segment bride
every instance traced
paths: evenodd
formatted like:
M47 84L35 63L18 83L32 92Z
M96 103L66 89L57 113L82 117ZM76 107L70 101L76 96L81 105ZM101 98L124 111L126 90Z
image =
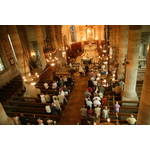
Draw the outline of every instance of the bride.
M80 63L79 70L79 74L84 74L85 76L85 72Z

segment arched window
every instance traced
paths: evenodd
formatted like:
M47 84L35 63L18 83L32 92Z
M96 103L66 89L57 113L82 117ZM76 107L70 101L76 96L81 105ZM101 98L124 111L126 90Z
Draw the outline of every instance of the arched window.
M72 24L70 27L71 40L72 43L75 43L76 41L76 37L75 28Z
M1 73L4 69L5 71L5 68L1 55L0 58L0 71Z

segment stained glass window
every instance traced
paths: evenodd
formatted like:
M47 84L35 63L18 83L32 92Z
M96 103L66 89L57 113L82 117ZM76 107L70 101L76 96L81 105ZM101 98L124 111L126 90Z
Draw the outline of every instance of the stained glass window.
M75 43L76 41L76 37L75 28L72 24L70 27L71 40L72 43Z

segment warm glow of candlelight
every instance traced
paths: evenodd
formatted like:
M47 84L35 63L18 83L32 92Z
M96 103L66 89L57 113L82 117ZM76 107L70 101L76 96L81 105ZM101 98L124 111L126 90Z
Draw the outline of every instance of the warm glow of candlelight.
M37 73L34 74L37 75Z
M28 75L31 76L30 72Z

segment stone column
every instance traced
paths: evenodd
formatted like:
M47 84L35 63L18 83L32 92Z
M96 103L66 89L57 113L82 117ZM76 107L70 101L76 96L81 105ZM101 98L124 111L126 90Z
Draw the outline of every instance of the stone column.
M15 124L12 118L8 117L1 103L0 104L0 125L15 125Z
M120 33L119 35L120 31L120 25L116 25L116 31L115 42L116 40L115 49L115 60L118 61L119 57L119 40L120 38L119 37Z
M45 55L44 55L43 51L44 45L44 41L41 27L40 25L36 25L34 26L35 28L36 36L39 50L40 56L40 60L42 64L42 69L44 69L46 65Z
M112 54L113 52L112 58L113 62L115 59L115 55L116 55L115 51L116 39L115 41L116 29L116 25L112 25L112 37L111 35L112 41L111 39L112 43L111 41L112 45L111 43L112 47Z
M122 100L130 101L134 100L137 101L138 99L138 97L136 91L136 81L138 69L138 65L139 53L141 38L141 30L142 26L138 25L130 25L129 28L129 36L128 47L127 56L126 63L127 61L126 67L126 71L125 82L124 91L122 93Z
M29 61L27 57L26 52L23 48L22 45L18 32L18 31L15 25L11 25L7 27L8 33L9 31L10 38L12 42L12 43L17 59L18 62L17 63L19 67L20 73L21 71L22 76L24 76L30 73L30 71L28 61Z
M140 125L150 125L150 100L149 102L150 94L150 53L149 51L147 61L146 70L144 78L144 83L143 83L141 96L139 108L138 113L137 119L137 123L135 124Z
M125 66L121 64L125 63L124 62L125 56L126 58L128 44L128 40L129 26L127 25L121 25L120 36L120 43L119 48L120 46L119 51L119 64L118 71L118 75L117 79L120 80L120 79L124 79L124 70Z

